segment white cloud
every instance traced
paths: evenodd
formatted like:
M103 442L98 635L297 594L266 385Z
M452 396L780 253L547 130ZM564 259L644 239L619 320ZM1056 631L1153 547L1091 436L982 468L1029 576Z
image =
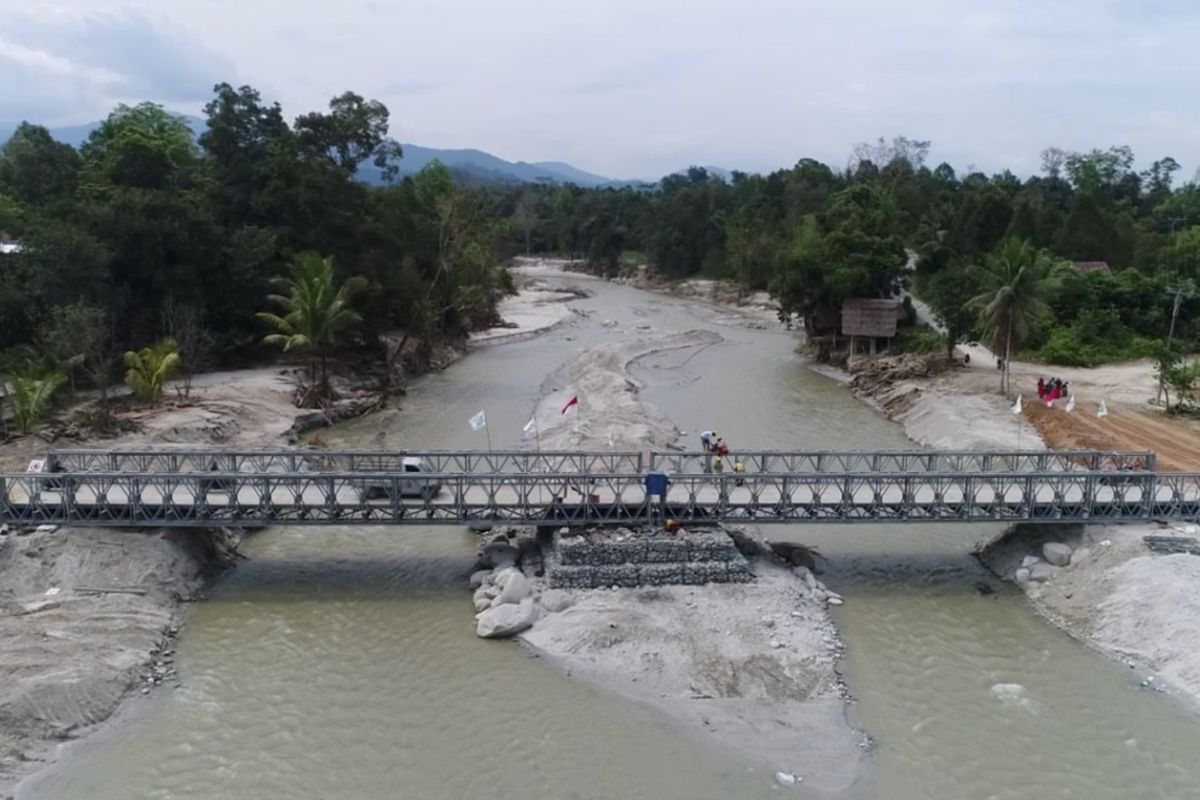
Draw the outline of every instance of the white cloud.
M4 9L4 0L0 0L0 19L5 20L0 41L0 122L10 123L25 119L51 124L90 121L107 113L116 103L152 100L193 110L209 96L213 83L233 76L232 62L214 54L172 23L135 11L46 6L33 11L25 7Z
M324 106L330 97L349 88L389 104L397 138L433 146L483 148L509 158L566 160L596 172L622 176L654 176L693 162L765 171L809 155L842 165L854 142L897 134L934 140L932 159L1024 172L1037 168L1037 153L1048 144L1078 149L1129 143L1146 161L1169 153L1189 167L1195 163L1200 114L1185 103L1197 78L1200 15L1184 0L989 0L987 4L947 0L757 0L607 0L601 3L548 3L543 0L404 2L377 0L197 0L169 5L156 0L63 0L34 17L14 0L1 0L2 38L0 76L0 120L13 116L10 105L86 122L120 99L155 99L197 111L215 80L245 81L282 102L290 116ZM44 77L68 71L65 91Z

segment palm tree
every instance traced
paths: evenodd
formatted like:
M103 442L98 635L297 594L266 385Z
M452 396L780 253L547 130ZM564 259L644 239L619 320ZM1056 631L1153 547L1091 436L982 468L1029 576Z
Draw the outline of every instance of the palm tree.
M176 342L170 338L163 338L153 344L138 351L128 351L122 356L127 369L125 381L139 399L153 405L160 401L167 381L171 379L181 365L181 359Z
M18 431L23 434L30 434L36 425L42 421L52 404L55 393L67 380L67 376L60 372L47 371L40 373L24 372L11 375L11 394L14 423Z
M307 252L294 259L291 278L278 278L272 283L278 293L268 295L268 301L278 307L282 313L261 312L256 315L271 325L277 331L263 338L265 343L280 346L285 353L295 349L306 351L308 387L302 394L301 406L310 398L319 404L329 398L330 394L326 361L329 349L335 347L345 332L363 320L350 306L353 296L366 287L367 281L361 277L351 277L339 287L334 284L332 259Z
M1009 391L1009 362L1014 347L1019 347L1028 339L1032 320L1050 311L1043 299L1049 290L1049 271L1055 260L1047 251L1040 251L1027 241L1011 238L1002 242L995 251L987 256L983 265L976 267L983 292L969 301L969 305L979 309L979 322L994 353L1002 353L1001 393Z

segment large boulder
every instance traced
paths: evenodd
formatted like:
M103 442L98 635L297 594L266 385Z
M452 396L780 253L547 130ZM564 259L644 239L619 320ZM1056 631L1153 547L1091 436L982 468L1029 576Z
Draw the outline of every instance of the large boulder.
M514 635L531 627L536 618L536 608L532 600L528 598L518 604L507 604L494 607L484 612L479 616L476 632L482 638L500 638Z
M485 584L492 575L492 570L477 570L470 575L468 583L470 589L477 589Z
M492 607L510 604L519 604L532 595L532 587L528 579L519 571L515 569L505 570L505 571L497 577L497 585L500 586L500 591L492 601Z
M1042 556L1046 561L1055 566L1062 567L1069 565L1071 560L1071 556L1073 551L1070 546L1059 542L1045 542L1042 547Z

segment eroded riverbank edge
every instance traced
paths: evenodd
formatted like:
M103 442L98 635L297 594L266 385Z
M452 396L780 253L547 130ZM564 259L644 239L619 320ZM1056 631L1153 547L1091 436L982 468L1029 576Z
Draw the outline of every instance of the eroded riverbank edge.
M1136 671L1145 688L1167 691L1200 714L1200 597L1194 589L1200 582L1200 558L1187 554L1153 555L1144 544L1144 536L1197 536L1197 526L1177 523L1013 525L980 545L976 555L993 574L1020 587L1037 615L1097 652ZM1046 449L1042 438L1024 415L1013 415L1008 400L998 394L978 391L978 376L964 375L930 357L903 356L852 361L842 375L856 396L902 426L907 437L919 444L937 449ZM832 378L830 367L821 367L818 372ZM1066 546L1066 550L1045 549L1046 544Z
M55 529L8 530L0 535L0 799L9 800L60 767L71 745L97 737L127 711L135 710L141 697L175 685L173 661L176 638L183 635L191 606L224 571L236 564L238 546L247 532L235 529L128 530L69 526ZM104 447L174 446L279 447L341 420L373 413L378 404L348 398L327 412L296 409L292 402L295 368L282 365L207 373L194 377L191 400L140 414L138 429L115 437L82 442L83 446ZM500 306L516 319L461 346L440 348L429 365L432 373L443 369L481 347L541 334L571 320L565 303L579 294L548 292L532 280ZM0 446L0 468L19 471L53 445L33 435ZM57 442L57 446L79 447L79 441Z
M5 586L0 598L0 635L4 680L0 682L0 796L11 797L19 782L52 764L61 746L96 732L129 696L175 685L174 641L185 621L188 605L201 598L208 583L235 562L243 531L230 529L130 531L89 528L40 529L24 533L11 532L0 539L0 565Z
M773 556L751 559L755 580L749 583L553 590L554 601L542 603L544 580L530 573L537 605L511 615L533 617L533 627L519 634L522 644L569 676L648 708L670 726L736 753L762 768L766 780L777 773L798 778L808 788L827 794L845 794L862 778L870 739L849 721L848 696L838 670L843 647L826 604L843 600L829 593L805 570L780 562ZM586 348L559 365L545 380L527 443L547 449L646 449L672 446L683 432L663 410L645 401L631 369L641 359L668 351L699 351L722 343L722 336L710 330L654 330ZM579 411L563 414L565 402L579 397ZM488 602L477 590L476 604Z

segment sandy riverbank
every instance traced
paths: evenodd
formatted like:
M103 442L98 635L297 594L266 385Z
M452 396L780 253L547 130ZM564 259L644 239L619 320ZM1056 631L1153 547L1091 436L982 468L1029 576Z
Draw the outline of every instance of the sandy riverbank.
M239 532L64 528L60 530L6 531L0 538L0 798L8 798L17 782L53 760L58 745L93 732L130 696L172 685L172 640L184 621L188 601L198 597L208 578L231 564ZM86 447L215 446L253 448L286 446L317 412L300 410L294 407L295 367L277 366L196 375L188 403L175 403L172 387L162 408L121 413L132 430L111 438L47 442L34 435L0 445L0 470L23 471L30 459L42 457L50 447ZM520 308L552 306L558 314L577 293L552 297L535 286L509 300L514 325L498 330L508 336L532 335L549 328L544 319L521 315Z
M504 324L496 327L472 333L469 342L472 347L520 340L552 330L576 317L579 313L567 304L571 301L587 295L585 290L574 287L562 288L547 282L546 278L557 271L539 262L531 262L511 270L518 293L503 299L496 310Z
M836 670L841 646L827 608L824 587L810 588L801 575L766 557L750 560L756 579L750 584L711 584L701 587L671 586L637 589L554 590L555 600L537 608L538 620L520 636L523 642L570 674L650 707L669 723L741 753L763 766L765 777L780 772L801 777L805 786L832 793L846 791L860 775L867 739L847 721L844 691ZM546 378L535 414L542 449L662 448L673 443L681 433L664 411L644 401L629 367L639 359L663 351L700 351L723 341L719 333L697 331L638 331L635 336L581 350ZM544 580L533 577L534 593L543 597ZM563 414L562 407L575 395L580 405ZM533 446L534 432L529 431L526 444Z
M1112 658L1140 671L1148 686L1174 691L1194 703L1200 703L1200 597L1195 590L1200 574L1200 557L1151 553L1142 538L1148 535L1196 537L1199 531L1193 525L1145 523L1120 525L1016 526L981 549L980 557L996 574L1019 585L1039 613L1064 630ZM1056 448L1147 449L1159 452L1159 468L1193 467L1200 445L1196 422L1169 417L1147 406L1154 393L1152 370L1147 362L1083 369L1051 370L1072 385L1078 401L1074 413L1036 402L1036 392L1027 392L1022 415L1012 414L1010 400L996 393L998 379L992 363L945 369L930 368L922 358L902 357L852 363L850 368L853 391L903 425L908 437L934 448ZM1039 365L1013 364L1014 386L1032 385L1050 370ZM1053 556L1063 565L1048 563L1043 547L1048 541L1068 547ZM1104 399L1110 414L1098 418L1095 407Z
M9 797L15 782L54 758L57 745L87 734L109 717L128 694L140 689L142 694L174 684L172 641L182 622L187 602L197 597L208 577L231 564L241 534L227 531L132 531L66 528L0 536L0 643L0 797Z

